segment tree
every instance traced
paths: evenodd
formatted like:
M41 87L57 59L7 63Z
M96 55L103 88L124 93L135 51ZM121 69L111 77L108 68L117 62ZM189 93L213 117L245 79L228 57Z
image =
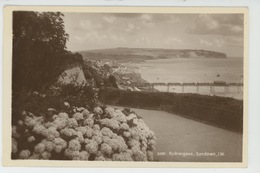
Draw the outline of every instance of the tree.
M63 14L59 12L36 12L14 11L13 14L13 72L12 76L13 78L13 84L12 86L14 94L23 90L32 90L39 89L46 85L55 81L58 76L62 73L66 57L71 56L71 52L67 51L66 44L67 39L68 41L69 35L65 31L64 27Z
M108 79L109 79L109 81L112 85L114 88L119 88L117 84L117 80L116 80L115 76L114 76L111 74Z

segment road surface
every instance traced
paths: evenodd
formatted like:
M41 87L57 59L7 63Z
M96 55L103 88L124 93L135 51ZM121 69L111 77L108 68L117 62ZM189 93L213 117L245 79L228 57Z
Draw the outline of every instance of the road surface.
M242 161L242 134L240 134L233 132L209 125L166 112L153 110L137 109L131 108L131 110L135 111L138 115L142 116L145 122L149 127L155 133L157 138L156 145L156 149L154 153L154 159L157 161L190 162L238 162ZM111 106L113 107L122 108L115 106Z

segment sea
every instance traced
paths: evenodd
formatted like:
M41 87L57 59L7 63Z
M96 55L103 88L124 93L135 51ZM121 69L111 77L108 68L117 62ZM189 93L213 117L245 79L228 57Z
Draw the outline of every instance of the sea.
M143 79L144 79L150 83L212 83L215 81L222 81L228 83L243 83L244 76L243 73L243 58L227 58L223 59L209 58L168 58L170 59L165 59L147 60L143 62L133 63L131 65L138 67L136 72L140 73ZM170 92L183 93L181 92L190 93L196 93L208 95L214 95L226 97L231 97L242 100L243 98L243 87L238 88L237 86L230 87L228 91L223 87L214 87L214 93L210 92L209 87L200 87L199 91L194 87L185 87L184 91L180 86L174 86L169 89ZM160 91L167 91L167 86L159 86L155 88Z

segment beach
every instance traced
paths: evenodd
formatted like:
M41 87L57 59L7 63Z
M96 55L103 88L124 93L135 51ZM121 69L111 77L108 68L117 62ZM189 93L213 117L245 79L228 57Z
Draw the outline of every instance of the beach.
M147 60L143 62L139 63L132 63L131 65L138 67L137 73L140 73L143 79L151 83L198 83L212 83L215 81L223 81L227 83L243 83L243 58L223 58L219 59L207 58L171 58L168 59ZM210 95L214 95L228 97L232 97L238 99L243 99L243 87L239 92L238 87L234 86L230 87L228 93L223 87L219 86L214 88L215 92L211 94L209 87L200 87L199 91L197 91L196 87L185 87L184 93L194 93ZM175 87L170 87L169 92L183 93L181 86L173 86ZM154 88L160 91L167 91L167 86L159 86Z

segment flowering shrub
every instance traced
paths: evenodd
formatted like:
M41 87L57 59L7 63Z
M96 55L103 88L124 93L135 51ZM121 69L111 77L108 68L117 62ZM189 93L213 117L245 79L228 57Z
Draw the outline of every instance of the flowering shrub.
M109 107L103 108L95 106L92 111L82 107L78 108L73 107L69 108L68 103L64 104L69 111L55 114L50 118L37 117L31 113L22 113L27 115L25 115L23 120L19 120L12 128L12 159L18 159L73 160L87 160L110 161L153 161L153 152L155 149L155 142L156 138L154 133L149 129L142 119L133 113L126 115L122 111Z

